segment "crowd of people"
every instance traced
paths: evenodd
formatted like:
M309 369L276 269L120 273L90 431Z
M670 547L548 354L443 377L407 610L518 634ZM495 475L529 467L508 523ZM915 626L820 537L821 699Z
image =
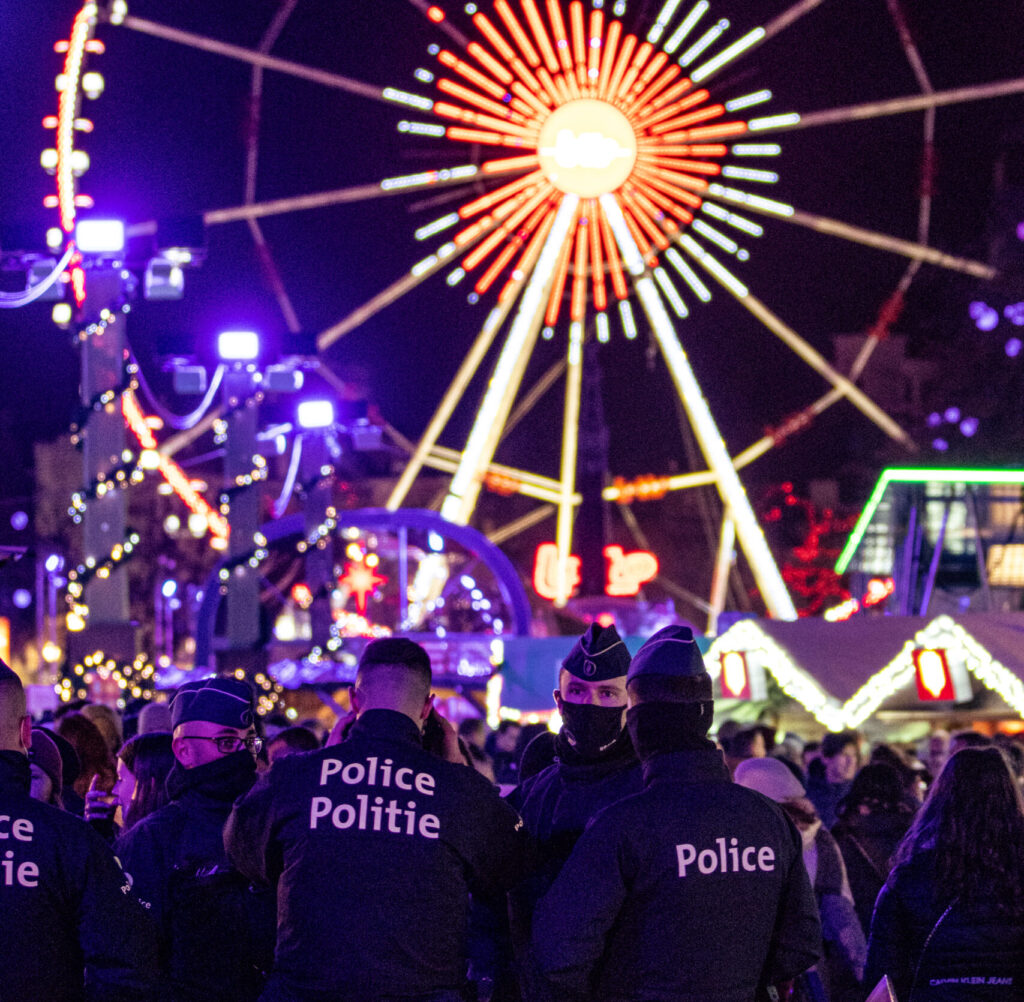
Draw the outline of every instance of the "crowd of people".
M0 1002L364 1002L756 1002L785 999L801 1002L1024 1000L1024 747L1011 738L937 731L918 749L869 744L853 730L806 742L772 724L715 723L711 681L690 629L672 625L653 635L632 658L615 629L594 624L558 667L553 700L562 723L558 733L506 721L493 732L478 718L453 727L433 706L431 665L424 648L403 637L373 641L363 650L347 714L327 734L318 723L257 718L250 684L230 676L192 682L131 718L98 704L77 705L41 726L30 719L19 676L0 664Z

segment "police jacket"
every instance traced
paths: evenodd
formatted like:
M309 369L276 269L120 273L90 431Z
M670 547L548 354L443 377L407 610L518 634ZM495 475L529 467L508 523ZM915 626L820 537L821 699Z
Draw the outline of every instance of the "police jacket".
M17 751L0 751L0 1002L148 1002L156 977L155 939L146 914L131 894L125 877L106 843L83 821L29 796L30 772L27 756Z
M761 795L733 784L718 750L711 749L658 754L644 762L645 790L602 811L585 833L534 916L534 948L541 968L566 998L590 998L606 1002L752 1002L760 986L787 980L808 968L820 955L820 926L795 827L778 806Z
M517 814L474 769L441 760L421 748L419 728L407 715L384 709L364 710L342 744L278 760L234 810L225 834L228 850L239 870L278 887L278 926L274 973L265 998L360 1000L458 990L465 984L465 933L469 890L486 897L505 892L522 874L527 837Z
M176 763L166 781L171 801L120 836L114 848L133 881L133 889L158 923L164 999L192 1002L245 1002L257 998L272 956L275 917L273 893L255 887L230 864L223 843L223 830L234 800L251 787L255 779L255 764L250 754L243 750L189 770Z
M892 870L879 896L872 919L864 986L871 988L887 973L901 1002L1020 1002L1024 997L1024 914L1005 914L998 911L995 896L991 904L967 906L951 898L934 866L934 852L924 851Z
M607 754L590 760L581 759L567 743L556 739L556 762L529 779L510 793L507 800L519 810L528 831L536 841L535 857L529 875L509 894L509 908L512 939L519 967L519 976L524 996L534 1002L543 1002L549 995L540 982L531 956L532 916L537 903L551 886L588 824L602 809L641 790L643 786L642 770L626 730Z

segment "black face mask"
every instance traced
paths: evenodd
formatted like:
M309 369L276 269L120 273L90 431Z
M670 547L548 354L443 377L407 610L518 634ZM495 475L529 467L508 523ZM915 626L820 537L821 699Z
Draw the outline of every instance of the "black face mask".
M627 728L637 754L642 761L654 755L679 751L694 751L714 748L714 744L706 736L712 722L713 704L705 702L676 703L672 702L652 702L637 704L627 711Z
M578 757L585 759L596 759L611 748L622 733L622 716L623 706L610 707L573 703L563 700L560 709L563 725L561 734Z

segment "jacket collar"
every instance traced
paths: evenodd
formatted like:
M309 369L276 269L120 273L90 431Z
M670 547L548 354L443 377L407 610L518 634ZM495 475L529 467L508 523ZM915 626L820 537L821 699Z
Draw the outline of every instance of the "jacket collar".
M349 737L371 737L407 743L422 746L421 732L413 720L404 713L388 709L367 709L359 716L349 731Z
M28 757L25 753L14 750L2 750L0 754L0 790L14 790L28 794L30 789L31 779L31 774Z
M662 782L705 783L730 783L730 776L721 753L716 747L704 750L680 751L655 755L643 762L644 786Z

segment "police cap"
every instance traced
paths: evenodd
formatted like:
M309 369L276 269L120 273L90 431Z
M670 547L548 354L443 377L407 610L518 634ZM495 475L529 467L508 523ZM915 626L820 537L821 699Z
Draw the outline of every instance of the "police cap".
M625 676L630 666L629 652L614 626L603 627L594 622L579 639L560 667L576 677L588 681L602 681Z

